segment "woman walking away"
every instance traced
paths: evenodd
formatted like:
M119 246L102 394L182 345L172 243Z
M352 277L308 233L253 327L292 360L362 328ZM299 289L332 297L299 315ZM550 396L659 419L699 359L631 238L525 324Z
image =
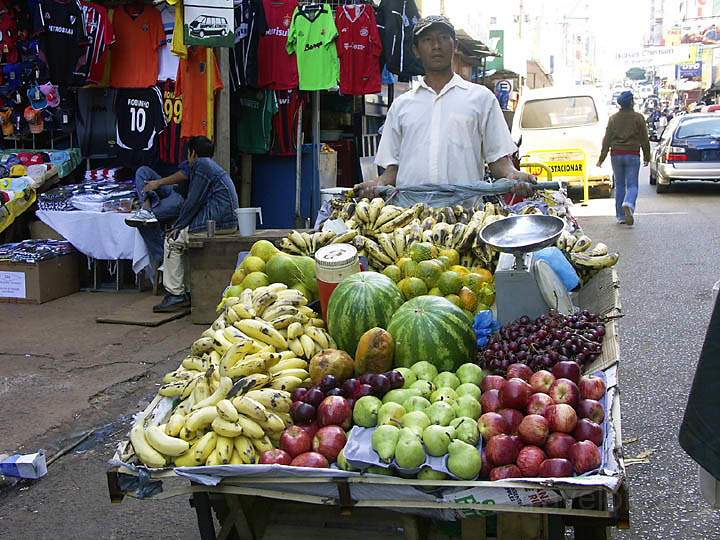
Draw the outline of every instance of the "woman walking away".
M643 115L633 110L634 98L632 92L625 91L616 99L621 108L618 112L610 117L602 145L602 150L597 164L599 168L605 160L609 150L614 175L616 195L616 215L618 223L632 226L634 222L634 215L638 193L638 180L640 165L640 149L642 149L644 166L648 166L650 158L650 146L646 123Z

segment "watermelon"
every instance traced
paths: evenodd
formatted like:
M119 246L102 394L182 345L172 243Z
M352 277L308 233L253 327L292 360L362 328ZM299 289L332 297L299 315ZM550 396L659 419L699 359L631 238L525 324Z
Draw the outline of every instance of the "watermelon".
M329 301L327 319L330 334L340 349L354 356L360 339L364 333L373 328L381 328L386 329L392 316L404 302L404 297L394 282L385 275L374 272L362 272L350 276L341 282L334 291Z
M441 372L447 371L454 372L461 364L473 361L475 356L476 336L472 326L472 319L451 302L442 297L432 296L419 296L405 303L393 316L387 329L396 341L395 361L396 367L409 367L420 361L429 361Z

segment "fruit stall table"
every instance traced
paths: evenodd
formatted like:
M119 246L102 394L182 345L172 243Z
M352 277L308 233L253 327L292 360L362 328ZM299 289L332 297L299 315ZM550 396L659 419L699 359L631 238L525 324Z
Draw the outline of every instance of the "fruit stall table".
M574 527L576 538L609 538L609 527L629 528L629 500L623 459L618 374L619 361L618 318L622 316L617 275L611 268L601 271L574 296L575 304L607 320L601 355L586 369L586 373L602 371L607 382L607 413L609 417L601 469L595 474L565 478L530 478L494 481L417 480L343 471L338 469L311 469L272 465L229 465L166 469L138 468L130 463L134 454L128 441L117 448L108 473L109 494L112 502L120 502L126 495L147 500L188 496L197 514L200 538L336 538L339 534L344 538L436 538L438 522L456 521L456 536L461 538L558 539L565 537L565 527ZM169 411L168 399L157 396L142 414L162 420ZM216 534L214 512L221 529Z
M211 324L217 316L216 307L231 276L237 266L239 253L249 251L252 245L259 240L267 240L276 243L287 236L290 230L278 229L257 230L255 235L250 237L242 236L238 233L217 236L210 238L205 234L199 234L191 235L188 253L189 277L189 287L192 292L192 304L191 319L194 324Z

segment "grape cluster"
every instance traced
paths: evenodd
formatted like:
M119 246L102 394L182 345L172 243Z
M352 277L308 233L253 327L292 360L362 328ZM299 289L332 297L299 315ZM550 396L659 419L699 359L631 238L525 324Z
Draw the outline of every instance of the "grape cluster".
M512 363L525 363L535 371L543 369L551 369L557 362L573 360L582 365L596 361L602 350L602 342L606 332L605 326L597 316L586 310L569 316L563 315L552 309L548 314L544 314L534 320L526 316L519 319L504 327L497 333L493 335L485 349L480 352L480 361L484 368L503 375Z

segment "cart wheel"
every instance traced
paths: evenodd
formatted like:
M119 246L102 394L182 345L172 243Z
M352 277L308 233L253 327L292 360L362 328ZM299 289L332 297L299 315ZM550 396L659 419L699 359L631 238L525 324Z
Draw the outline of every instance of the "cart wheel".
M657 175L652 172L650 172L649 177L649 184L652 185L656 185L657 181Z
M670 191L670 185L665 185L657 183L656 186L656 190L658 194L662 194L667 193Z

